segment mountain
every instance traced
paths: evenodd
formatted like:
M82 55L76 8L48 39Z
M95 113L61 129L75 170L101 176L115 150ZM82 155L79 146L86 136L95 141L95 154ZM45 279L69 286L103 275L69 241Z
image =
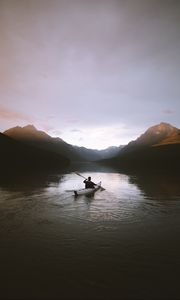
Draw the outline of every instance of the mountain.
M65 156L72 161L96 161L101 159L108 158L115 156L120 150L123 146L115 147L110 147L106 149L100 150L92 149L88 149L84 147L80 147L71 145L59 138L54 138L42 131L38 130L32 125L28 125L24 127L19 126L5 130L4 134L18 141L20 141L29 145L32 145L37 147L43 149L57 153Z
M72 161L82 161L83 159L77 152L72 145L69 144L63 141L62 139L58 138L54 138L42 131L38 130L32 125L28 125L24 127L19 126L6 130L3 134L12 138L18 141L20 141L26 144L35 146L41 149L46 150L62 155L66 157Z
M119 152L123 147L124 146L115 147L117 146L112 146L102 150L92 149L90 149L83 147L74 146L74 147L79 155L83 157L84 157L85 160L92 161L96 161L102 159L110 158L113 157L119 153Z
M159 124L151 127L144 133L134 141L131 141L128 145L124 147L123 151L132 150L142 147L147 147L161 145L165 145L170 143L173 144L180 143L180 130L177 128L167 123L163 122Z
M0 159L1 171L3 175L5 171L9 172L20 171L25 170L23 171L34 170L44 170L59 169L66 166L69 162L68 159L60 155L25 144L9 137L1 133L0 134Z
M180 165L180 130L172 125L165 123L161 123L151 127L144 133L134 141L132 141L126 146L121 150L117 156L111 159L104 160L103 163L114 165L127 169L155 169L159 168L164 169L178 169Z
M118 146L111 146L107 148L102 150L98 150L102 159L110 158L116 156L124 147L124 145L119 145L121 146L116 147Z
M18 126L11 128L7 130L2 134L4 134L10 137L12 137L18 140L24 141L29 140L29 141L38 140L45 140L49 141L50 140L50 136L44 132L36 129L33 125L29 125L22 127Z
M5 167L6 165L10 166L21 167L25 166L38 167L56 166L65 165L68 163L68 159L72 161L95 161L99 160L104 163L127 169L168 168L176 168L180 167L180 129L176 128L169 124L161 122L160 124L153 126L148 129L139 137L135 141L131 141L127 146L112 147L102 150L88 149L84 147L79 147L71 145L59 138L54 138L42 131L38 130L32 125L28 125L24 127L18 126L7 130L2 134L0 136L0 156L1 164ZM3 156L6 159L3 161Z

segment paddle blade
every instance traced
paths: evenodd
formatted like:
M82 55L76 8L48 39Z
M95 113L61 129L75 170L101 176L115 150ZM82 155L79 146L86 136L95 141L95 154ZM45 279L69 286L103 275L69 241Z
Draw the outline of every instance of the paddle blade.
M100 190L103 191L106 189L102 187L101 186Z
M75 174L85 179L87 178L85 177L79 173L78 172L74 172Z

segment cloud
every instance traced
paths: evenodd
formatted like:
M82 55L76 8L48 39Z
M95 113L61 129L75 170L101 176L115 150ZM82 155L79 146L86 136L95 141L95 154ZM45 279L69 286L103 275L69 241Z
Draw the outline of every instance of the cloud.
M69 118L65 118L64 120L66 124L72 124L77 123L80 121L78 119L71 117L67 117ZM69 107L68 108L69 110Z
M41 124L42 129L47 132L54 131L55 131L55 130L54 126L47 124Z
M82 142L84 140L81 136L78 140L80 142Z
M52 136L55 137L60 137L62 135L62 131L58 130L53 130L51 133Z
M56 136L60 136L69 142L75 144L80 136L84 137L83 145L97 147L126 142L148 127L163 120L179 127L180 95L179 85L180 69L180 58L179 54L180 42L179 36L180 22L179 14L180 10L180 1L174 0L126 0L98 0L94 1L70 0L43 0L43 9L40 1L33 0L29 1L12 0L8 1L0 1L0 10L3 17L1 21L0 31L1 35L0 62L0 103L9 109L1 108L0 113L1 121L0 130L10 125L20 125L29 119L26 113L35 117L35 125ZM116 129L117 124L121 129ZM77 131L82 128L82 132Z
M3 106L0 106L0 119L4 119L5 120L17 122L22 121L33 122L34 120L34 119L25 114L21 113L16 111Z
M83 146L88 148L101 149L106 148L113 145L115 146L124 145L126 144L133 139L135 139L140 135L141 131L138 127L133 129L133 135L131 132L131 128L122 123L121 125L117 124L115 125L95 126L94 127L90 126L85 126L83 127L83 131L77 131L75 135L72 129L67 128L63 130L61 137L63 140L71 144L79 146Z
M78 129L72 129L71 132L76 133L81 133L82 131Z
M174 114L174 110L170 109L166 109L162 111L164 112L162 113L169 115Z

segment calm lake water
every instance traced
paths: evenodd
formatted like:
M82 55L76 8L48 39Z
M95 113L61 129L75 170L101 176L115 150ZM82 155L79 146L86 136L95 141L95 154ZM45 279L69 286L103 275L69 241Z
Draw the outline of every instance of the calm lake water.
M22 177L12 176L11 180L3 178L0 182L0 278L0 299L180 299L180 191L179 176L163 173L127 175L119 171L89 164L71 167L62 174L23 175ZM72 172L76 170L86 177L91 176L94 182L101 180L105 190L96 192L94 196L90 197L83 196L75 198L69 189L80 188L84 186L82 178Z

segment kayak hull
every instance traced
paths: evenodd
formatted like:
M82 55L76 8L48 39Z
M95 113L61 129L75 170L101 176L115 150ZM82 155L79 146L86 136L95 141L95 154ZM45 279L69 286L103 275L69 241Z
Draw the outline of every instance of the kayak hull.
M74 194L75 196L86 195L92 195L98 190L101 188L101 182L97 183L95 186L95 188L89 188L85 189L87 188L76 190L74 190Z

